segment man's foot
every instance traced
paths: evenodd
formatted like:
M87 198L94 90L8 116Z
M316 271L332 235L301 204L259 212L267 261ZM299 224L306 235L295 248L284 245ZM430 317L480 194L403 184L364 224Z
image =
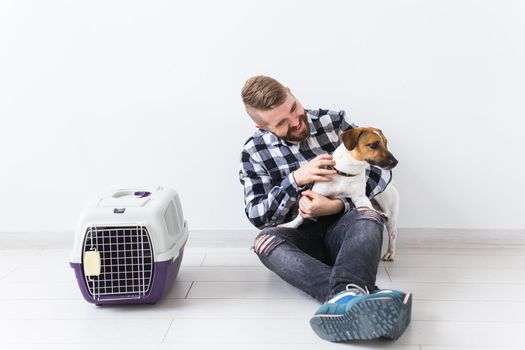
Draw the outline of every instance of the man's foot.
M390 339L396 339L400 337L410 322L410 316L412 296L399 291L389 290L376 290L371 293L354 284L349 284L346 288L320 307L310 321L310 325L316 333L323 339L330 341L365 340L383 337Z

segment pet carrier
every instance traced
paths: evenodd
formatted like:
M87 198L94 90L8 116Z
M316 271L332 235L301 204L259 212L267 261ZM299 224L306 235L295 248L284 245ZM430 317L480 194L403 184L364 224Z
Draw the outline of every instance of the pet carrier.
M174 190L160 187L151 189L132 190L128 189L109 192L87 205L81 216L77 227L73 249L70 258L70 265L74 270L83 297L88 301L98 305L128 303L154 303L169 290L180 268L184 247L188 237L187 223L184 219L179 196Z

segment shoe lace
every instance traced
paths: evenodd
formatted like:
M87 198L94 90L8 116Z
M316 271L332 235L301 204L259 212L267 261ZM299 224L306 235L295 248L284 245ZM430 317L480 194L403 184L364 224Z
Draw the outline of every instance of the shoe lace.
M369 295L370 293L366 285L364 289L361 286L354 284L351 283L346 285L346 290L349 291L354 291L358 292L355 294L358 294Z

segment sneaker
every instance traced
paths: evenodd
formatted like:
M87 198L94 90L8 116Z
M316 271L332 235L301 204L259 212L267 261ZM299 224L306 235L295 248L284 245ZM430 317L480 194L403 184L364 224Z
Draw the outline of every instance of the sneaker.
M354 284L348 284L345 291L340 292L320 307L310 321L310 325L316 334L323 339L331 341L365 340L383 337L390 339L397 339L403 332L410 321L410 315L404 309L410 310L411 304L411 294L403 305L405 294L401 297L400 291L377 290L372 293Z

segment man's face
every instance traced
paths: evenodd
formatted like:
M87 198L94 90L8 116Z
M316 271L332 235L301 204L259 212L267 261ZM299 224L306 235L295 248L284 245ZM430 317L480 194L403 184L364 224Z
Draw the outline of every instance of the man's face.
M271 132L280 138L291 143L297 143L307 138L310 133L310 130L305 110L299 101L289 92L288 95L284 103L270 110L263 111L257 110L251 112L257 114L258 119L263 121L265 125L255 125L259 128L262 128Z

